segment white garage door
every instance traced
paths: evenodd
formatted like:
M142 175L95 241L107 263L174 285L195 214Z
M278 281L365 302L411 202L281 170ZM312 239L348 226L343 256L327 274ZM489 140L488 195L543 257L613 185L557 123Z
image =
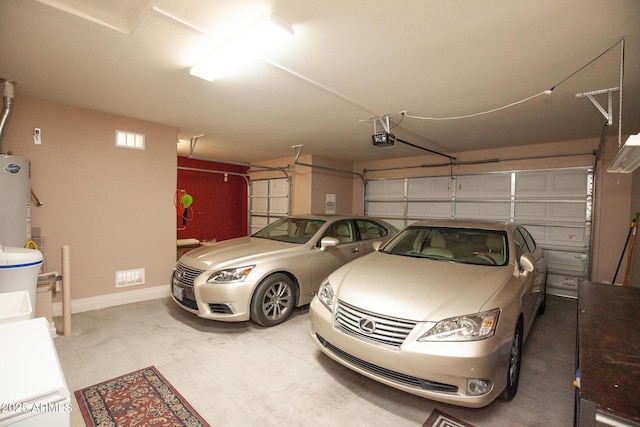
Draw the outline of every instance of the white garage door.
M263 228L270 223L289 214L289 199L290 189L289 180L284 177L279 179L275 179L255 180L250 182L250 233L252 234Z
M591 168L574 168L546 170L501 172L469 175L373 180L367 181L365 195L365 211L367 215L381 217L401 228L420 219L435 218L479 219L515 221L525 226L543 248L549 266L548 293L576 297L578 285L581 281L589 279L591 223L593 196L593 172Z

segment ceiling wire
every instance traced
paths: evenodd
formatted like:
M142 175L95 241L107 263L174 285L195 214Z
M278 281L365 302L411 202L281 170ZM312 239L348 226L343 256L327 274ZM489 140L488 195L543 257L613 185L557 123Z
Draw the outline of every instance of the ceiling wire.
M415 119L424 120L441 121L462 119L475 117L477 116L489 114L501 110L506 109L511 107L528 101L539 96L543 95L547 95L551 94L552 90L548 89L537 94L533 95L521 100L514 102L504 106L499 107L489 110L481 112L466 115L449 117L428 117L414 116L407 113L406 111L401 113L404 116Z
M449 117L427 117L411 115L405 110L400 112L403 118L406 117L414 119L436 121L456 120L470 118L485 115L509 108L526 102L543 95L549 95L558 87L595 62L614 48L621 43L624 45L624 39L621 39L581 67L559 82L550 88L536 94L500 107L495 108L485 111L464 115Z

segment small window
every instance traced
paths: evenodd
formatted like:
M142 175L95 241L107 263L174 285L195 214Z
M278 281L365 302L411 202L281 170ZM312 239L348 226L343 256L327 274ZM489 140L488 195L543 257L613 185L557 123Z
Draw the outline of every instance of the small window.
M116 130L116 146L118 147L145 150L145 135L131 132Z

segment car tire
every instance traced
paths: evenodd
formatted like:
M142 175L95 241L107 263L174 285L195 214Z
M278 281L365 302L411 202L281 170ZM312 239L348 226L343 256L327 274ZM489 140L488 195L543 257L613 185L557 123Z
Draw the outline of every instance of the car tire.
M284 322L290 317L294 309L296 297L295 287L292 280L285 274L278 273L267 277L257 286L251 301L250 314L251 320L260 325L266 327L274 326Z
M509 401L513 399L517 392L519 380L522 356L523 336L523 331L522 320L520 320L515 330L510 352L509 361L507 372L507 384L501 395L501 400Z

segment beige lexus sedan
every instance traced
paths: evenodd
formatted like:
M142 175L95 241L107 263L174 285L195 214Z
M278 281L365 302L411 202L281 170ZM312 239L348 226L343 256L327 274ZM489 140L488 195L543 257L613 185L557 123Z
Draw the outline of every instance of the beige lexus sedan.
M445 403L469 407L484 407L500 396L507 401L515 396L518 386L523 344L531 329L537 314L544 313L547 269L542 251L525 228L514 223L467 222L457 221L422 221L408 227L376 251L338 269L324 280L310 306L311 338L323 353L352 370L385 384L413 394Z
M263 326L274 326L283 322L291 315L295 307L309 303L325 277L340 266L373 251L372 241L381 240L386 241L397 233L398 229L385 222L371 217L306 215L283 218L275 221L253 235L219 242L190 251L181 257L172 272L171 283L173 300L181 307L203 318L231 322L251 320Z

